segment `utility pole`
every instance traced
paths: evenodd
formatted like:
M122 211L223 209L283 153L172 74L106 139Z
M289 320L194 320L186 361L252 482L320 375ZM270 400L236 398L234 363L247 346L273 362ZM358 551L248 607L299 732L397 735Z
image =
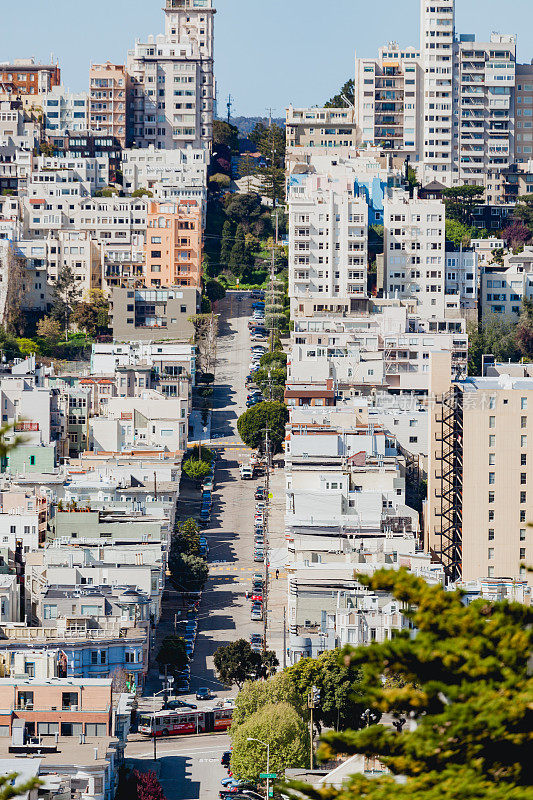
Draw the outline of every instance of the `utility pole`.
M313 770L314 766L314 756L313 749L314 743L313 720L313 714L315 707L319 705L320 701L320 689L314 685L308 695L308 707L310 711L310 769Z
M229 94L227 104L227 119L228 125L230 124L231 114L231 109L233 104L233 100L231 96L231 94Z

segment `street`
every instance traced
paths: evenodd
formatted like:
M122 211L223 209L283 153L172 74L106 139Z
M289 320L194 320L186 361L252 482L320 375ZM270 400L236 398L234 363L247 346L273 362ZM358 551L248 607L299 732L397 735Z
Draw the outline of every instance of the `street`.
M253 561L254 488L265 480L242 481L239 474L239 462L250 455L237 433L237 419L246 409L246 380L250 359L250 339L247 322L251 312L251 301L248 295L239 302L231 291L226 298L218 303L219 325L211 434L211 443L218 451L211 524L202 531L209 543L210 575L203 592L198 618L198 631L191 669L190 700L196 704L194 694L199 687L209 687L218 698L236 697L237 689L224 689L217 680L212 657L219 647L241 638L248 639L253 632L263 633L263 623L250 621L251 603L245 597L253 572L264 572L264 565ZM220 779L227 775L219 763L221 753L229 747L229 737L217 734L209 734L199 737L183 737L173 740L161 740L157 743L162 785L168 800L189 800L219 797ZM283 607L286 600L286 549L283 519L284 509L284 471L277 466L271 473L270 485L272 494L269 518L270 544L270 580L267 647L275 650L282 666L284 649L283 632ZM174 631L174 614L179 611L179 599L174 591L166 589L164 597L162 618L158 628L158 640ZM178 517L184 519L196 512L199 493L195 487L183 481L178 506ZM153 743L136 736L128 745L126 757L144 760L144 768L152 757ZM156 672L147 684L147 695L162 687ZM274 577L279 568L279 578Z

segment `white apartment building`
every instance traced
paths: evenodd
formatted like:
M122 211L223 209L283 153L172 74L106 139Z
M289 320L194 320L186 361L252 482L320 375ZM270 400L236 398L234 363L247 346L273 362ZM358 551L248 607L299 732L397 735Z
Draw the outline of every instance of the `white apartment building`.
M180 183L193 187L205 184L207 179L207 166L208 162L205 149L189 147L183 149L163 150L157 150L152 146L140 149L125 149L122 153L122 169L124 177L124 189L131 193L138 189L145 188L156 192L160 191L162 185Z
M481 275L481 311L483 317L492 314L504 315L510 319L517 321L521 311L522 299L533 299L533 248L526 248L522 253L516 254L511 253L504 256L504 267L496 269L492 268Z
M101 251L95 240L86 232L59 230L50 233L45 237L18 241L16 245L18 251L26 257L26 290L28 294L23 301L30 308L47 309L52 300L51 292L61 270L68 266L74 275L82 297L87 297L90 290L102 287Z
M74 169L69 169L62 166L56 169L49 168L36 164L28 180L27 193L28 198L41 200L41 204L45 204L45 200L49 198L68 198L68 202L72 202L74 198L86 197L91 195L91 181ZM86 173L86 169L82 167L82 172Z
M515 104L515 153L516 161L521 163L530 161L533 156L533 64L516 64Z
M113 374L116 367L135 367L135 365L146 365L158 372L162 373L167 365L170 371L166 374L181 375L190 375L193 382L196 371L196 346L189 344L174 342L141 342L121 343L95 343L92 347L90 372L94 375L105 374Z
M445 208L443 202L436 200L419 200L416 194L411 200L407 192L396 189L387 194L384 204L384 295L389 298L416 298L418 315L428 317L445 317Z
M61 86L54 86L45 94L41 95L41 101L44 118L43 117L44 128L47 134L59 134L88 131L89 127L88 120L88 92L73 93Z
M109 399L100 416L90 418L88 422L89 432L89 451L117 452L144 449L160 449L170 451L184 451L186 447L188 423L187 417L188 401L180 398L168 398L154 390L146 390L136 397L115 397Z
M79 176L79 181L85 184L90 184L90 190L92 194L97 190L106 187L109 183L110 176L109 169L109 159L108 154L93 158L78 158L66 153L61 157L38 156L34 161L34 170L39 173L48 172L51 170L58 172L65 170L70 170ZM46 181L41 181L41 183L46 183ZM34 188L38 191L38 186Z
M516 36L492 33L489 43L477 43L474 36L460 36L454 50L454 87L458 123L455 129L454 146L459 172L458 183L482 186L486 189L486 203L495 204L503 202L500 174L512 161L514 154L514 102L516 47Z
M367 305L368 220L368 206L366 200L355 193L353 178L348 177L333 179L327 175L301 175L293 174L289 191L289 293L291 300L291 311L297 309L300 301L306 299L315 299L323 301L334 299L345 303L352 311Z
M461 250L457 251L445 251L445 297L446 307L445 312L447 317L451 317L454 306L458 316L468 316L477 318L477 309L479 276L477 252L473 250Z
M424 75L423 119L424 123L423 138L424 184L436 180L448 186L453 184L457 168L457 162L453 147L453 76L455 21L455 0L421 0L421 41L420 46L421 62Z
M505 240L495 237L490 237L486 239L471 239L470 246L477 255L478 267L481 273L484 267L493 262L493 255L496 250L506 250L506 244Z
M423 74L420 62L420 52L413 47L402 48L395 42L390 42L384 47L380 48L377 59L355 58L355 86L356 118L361 126L363 143L380 146L384 150L400 155L409 155L411 161L416 163L421 159L423 148L423 116L422 112L423 98Z
M213 64L214 36L214 10L212 0L166 0L165 15L165 34L150 36L146 43L136 42L134 49L128 52L127 69L132 78L133 140L138 147L154 146L158 149L182 148L187 146L211 148L215 95Z

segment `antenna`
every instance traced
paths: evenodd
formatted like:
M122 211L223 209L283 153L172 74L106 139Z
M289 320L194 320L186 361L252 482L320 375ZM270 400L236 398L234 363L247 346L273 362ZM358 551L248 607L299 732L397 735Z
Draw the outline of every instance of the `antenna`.
M233 99L229 93L227 104L227 121L229 125L230 123L231 114L231 110L233 103Z

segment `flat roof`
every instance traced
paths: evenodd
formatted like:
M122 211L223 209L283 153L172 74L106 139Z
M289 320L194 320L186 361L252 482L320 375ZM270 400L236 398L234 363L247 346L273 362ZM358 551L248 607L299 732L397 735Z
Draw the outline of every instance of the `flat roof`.
M9 685L14 686L22 685L45 686L77 686L81 687L86 686L112 686L112 679L108 678L86 678L82 679L70 678L52 678L48 679L32 678L17 679L13 678L0 678L0 687Z
M54 767L66 767L71 765L89 768L96 766L101 767L105 766L108 761L107 755L110 749L115 750L119 743L117 738L109 736L101 737L91 737L85 736L85 743L80 745L79 736L60 736L58 739L57 752L28 754L25 758L16 758L22 765L27 765L33 761L39 761L41 769L47 772L54 770ZM0 737L0 765L3 759L11 759L15 760L16 755L8 751L12 743L10 737ZM55 746L55 736L42 736L42 745ZM95 758L95 749L99 758Z

